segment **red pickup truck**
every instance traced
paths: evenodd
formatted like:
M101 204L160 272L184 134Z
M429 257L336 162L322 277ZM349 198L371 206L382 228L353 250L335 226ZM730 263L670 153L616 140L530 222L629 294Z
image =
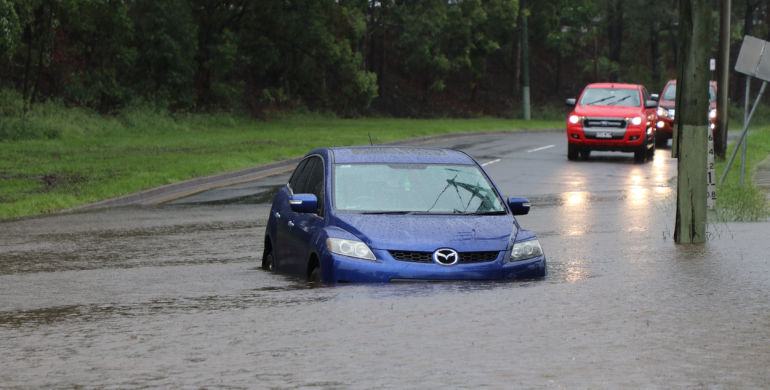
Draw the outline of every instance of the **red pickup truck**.
M592 150L607 151L634 152L634 162L641 163L652 159L655 149L655 134L657 95L650 96L644 86L635 84L609 83L597 83L586 86L579 99L567 99L565 104L574 108L568 117L566 129L568 144L568 160L587 159Z

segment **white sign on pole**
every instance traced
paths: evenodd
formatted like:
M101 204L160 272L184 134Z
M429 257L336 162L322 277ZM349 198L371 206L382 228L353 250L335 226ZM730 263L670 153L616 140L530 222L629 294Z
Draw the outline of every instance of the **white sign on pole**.
M716 69L716 60L714 59L710 59L710 71L715 71Z
M713 130L709 125L708 136L708 143L707 166L707 208L712 209L716 207L716 185L714 153Z

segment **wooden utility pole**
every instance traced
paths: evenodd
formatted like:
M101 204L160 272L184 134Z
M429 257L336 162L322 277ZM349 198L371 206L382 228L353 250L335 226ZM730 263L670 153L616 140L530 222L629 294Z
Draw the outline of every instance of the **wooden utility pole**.
M522 25L521 41L522 45L522 63L523 93L522 100L524 120L531 120L530 107L530 93L529 70L529 59L528 36L528 13L526 0L520 0L520 4Z
M709 101L708 85L710 73L709 66L711 35L711 0L679 0L679 48L676 97L677 114L672 143L672 156L678 159L677 205L674 238L676 243L706 242L707 188L707 149L709 121L708 117Z
M717 63L717 109L716 126L714 132L714 146L716 157L724 160L726 156L728 121L728 84L730 49L730 32L731 0L720 0L720 18L719 49Z

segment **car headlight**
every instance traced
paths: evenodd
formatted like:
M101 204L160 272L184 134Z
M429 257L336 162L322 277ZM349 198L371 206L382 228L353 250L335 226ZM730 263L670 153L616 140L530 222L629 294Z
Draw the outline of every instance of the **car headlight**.
M537 239L533 240L515 243L511 252L510 262L520 261L540 256L543 254L539 241Z
M657 128L663 128L665 125L666 124L662 121L658 121L657 124Z
M711 110L710 110L709 114L709 118L713 119L715 118L717 113L716 110L717 109L713 109Z
M327 238L326 243L328 249L333 253L358 258L370 260L376 260L375 256L368 246L362 242L335 238L334 238Z
M668 116L668 112L665 108L659 107L657 110L657 115L660 116Z
M579 116L575 115L571 115L568 120L570 121L568 122L575 124L579 122L580 118Z
M632 119L631 122L634 125L640 125L642 122L642 118L640 117L636 117Z

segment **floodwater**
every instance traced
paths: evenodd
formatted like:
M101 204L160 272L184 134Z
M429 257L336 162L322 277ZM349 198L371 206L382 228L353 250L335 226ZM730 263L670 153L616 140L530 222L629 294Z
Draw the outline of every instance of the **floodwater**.
M549 276L542 280L505 282L316 286L299 279L259 269L269 196L211 197L159 206L115 208L0 222L0 388L39 388L130 389L163 388L355 389L536 388L682 388L701 389L770 388L770 223L710 224L710 242L680 246L673 243L674 191L669 185L675 166L660 150L653 164L635 165L602 153L589 162L569 163L555 146L530 160L548 173L516 179L508 163L522 165L522 159L504 159L486 167L505 194L534 194L531 214L517 218L523 227L537 233L548 259ZM499 159L503 152L491 150L488 159ZM517 153L530 153L536 146L521 147Z
M705 245L673 245L667 223L673 208L670 192L642 201L629 192L611 194L566 194L535 200L531 214L519 220L539 236L548 257L550 275L544 280L498 283L314 286L304 281L258 269L267 206L250 204L121 208L0 223L3 244L0 249L0 388L266 388L295 389L597 387L767 388L770 384L770 277L768 224L713 224L714 239Z

